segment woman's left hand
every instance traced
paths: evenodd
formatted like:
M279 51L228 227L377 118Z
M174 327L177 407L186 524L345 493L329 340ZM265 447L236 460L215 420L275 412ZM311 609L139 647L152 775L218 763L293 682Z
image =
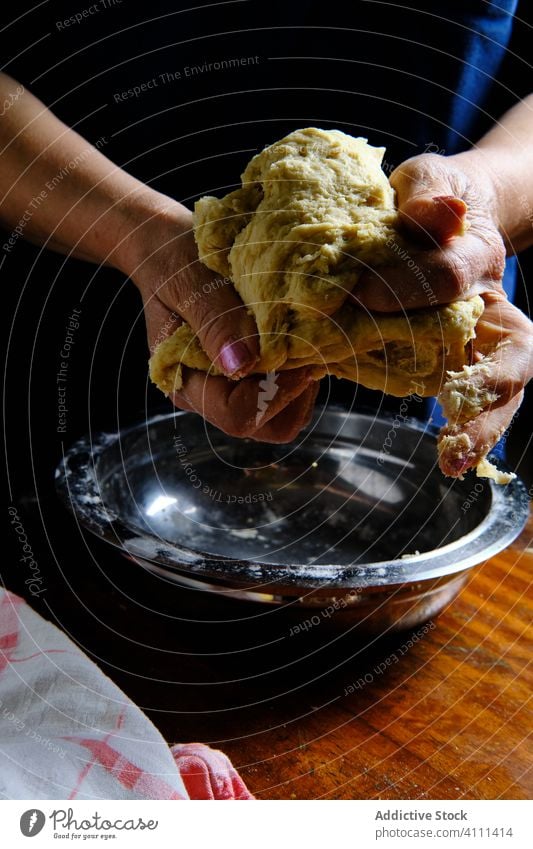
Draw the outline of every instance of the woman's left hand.
M486 357L483 370L478 371L479 388L497 397L477 417L465 423L451 424L443 434L464 435L465 451L460 455L444 448L440 457L441 468L447 475L458 476L479 462L502 436L522 400L524 387L533 375L533 325L524 314L507 300L502 284L506 248L500 231L499 194L480 162L470 152L453 157L426 154L407 160L391 174L391 183L396 192L402 229L415 247L397 265L363 273L352 294L353 299L373 312L395 312L443 304L480 295L485 303L485 309L477 325L473 357L474 363Z

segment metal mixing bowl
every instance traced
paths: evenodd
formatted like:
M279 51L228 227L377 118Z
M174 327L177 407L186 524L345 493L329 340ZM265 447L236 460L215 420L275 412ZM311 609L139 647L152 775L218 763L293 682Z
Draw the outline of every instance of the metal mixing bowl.
M372 630L411 627L434 616L459 592L471 568L505 548L521 532L528 514L527 491L519 479L503 487L468 474L463 481L444 478L436 463L435 433L420 423L328 408L317 413L311 425L291 445L272 445L230 438L192 414L178 412L152 418L122 432L83 439L70 449L57 471L58 491L83 525L149 569L179 583L250 600L314 608L317 615L330 610Z

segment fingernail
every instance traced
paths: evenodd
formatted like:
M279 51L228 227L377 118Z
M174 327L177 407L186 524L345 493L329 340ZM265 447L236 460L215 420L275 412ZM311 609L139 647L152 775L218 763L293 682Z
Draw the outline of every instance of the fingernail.
M227 376L232 376L245 369L251 364L253 358L250 352L244 342L239 340L224 344L219 355L219 359L222 369Z
M461 219L468 212L468 206L462 199L452 195L446 195L442 196L434 196L432 200L444 206L458 218Z

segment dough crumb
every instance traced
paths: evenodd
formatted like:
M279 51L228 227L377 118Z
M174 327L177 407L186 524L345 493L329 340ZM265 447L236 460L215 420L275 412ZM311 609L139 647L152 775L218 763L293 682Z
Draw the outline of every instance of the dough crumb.
M503 472L496 467L486 456L478 464L476 468L476 473L477 477L490 479L494 480L496 484L503 485L507 484L516 478L516 473L511 473Z
M444 414L451 425L468 421L474 418L498 399L498 395L490 391L486 386L487 378L491 376L490 357L486 357L474 365L465 365L461 371L447 371L447 380L439 394L439 398Z

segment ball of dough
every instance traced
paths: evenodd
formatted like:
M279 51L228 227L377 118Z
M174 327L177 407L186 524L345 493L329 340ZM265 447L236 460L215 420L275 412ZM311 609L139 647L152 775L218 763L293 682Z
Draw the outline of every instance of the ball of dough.
M316 378L330 373L397 396L437 394L446 379L446 370L461 370L467 360L465 347L475 335L475 326L484 306L480 297L440 307L431 306L429 288L427 309L391 314L369 313L348 298L365 268L412 262L407 244L398 232L394 193L381 166L384 150L341 132L308 128L296 131L254 156L242 175L242 187L222 198L204 197L194 207L194 230L201 261L215 272L229 279L255 318L259 332L260 358L255 370L259 373L314 365ZM190 327L186 323L157 347L151 362L151 378L167 395L181 386L181 366L217 373ZM423 277L420 286L429 286Z

